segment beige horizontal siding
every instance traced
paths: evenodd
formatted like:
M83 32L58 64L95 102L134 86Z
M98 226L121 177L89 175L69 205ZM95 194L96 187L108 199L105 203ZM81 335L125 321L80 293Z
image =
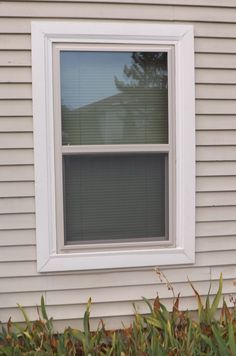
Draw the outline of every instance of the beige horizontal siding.
M236 38L236 33L235 22L231 23L226 23L228 22L222 23L218 23L212 22L211 24L210 19L208 23L198 22L189 22L194 25L194 33L196 37L215 38L223 38L221 39L230 38Z
M23 229L19 229L15 230L11 229L9 230L0 230L0 245L3 246L10 246L31 245L35 245L35 229L26 229L28 230ZM18 199L28 199L26 198L19 198ZM13 199L17 200L17 198L13 198L11 199ZM2 198L1 200L6 200ZM6 199L10 199L10 198L6 198ZM0 212L3 213L5 212Z
M10 263L12 261L35 261L36 259L36 250L35 246L28 246L22 245L24 246L14 246L14 248L10 247L1 246L0 253L0 262L6 262Z
M224 7L235 7L235 3L234 0L226 0L223 2L220 0L206 0L208 1L198 0L198 2L197 2L193 0L146 0L145 3L148 4L152 4L159 5L163 4L168 5L186 5L195 7L196 6L205 6ZM128 3L142 4L145 2L142 0L107 0L102 2L111 3L119 3L123 4ZM63 2L66 0L29 0L32 2ZM90 3L98 3L102 1L100 0L88 0L85 2ZM70 2L73 2L78 3L82 0L70 0ZM9 1L13 1L14 3L14 0L7 0Z
M208 69L197 69L196 72L196 78L195 76L196 83L213 84L236 84L236 70L234 69L212 69L206 68Z
M195 41L195 50L196 52L207 53L221 53L225 54L226 53L230 53L234 54L236 53L235 42L236 44L236 39L227 39L225 38L222 42L222 39L214 38L197 38Z
M23 214L4 214L0 215L0 230L15 229L30 229L35 228L35 215L33 214L27 214L21 213Z
M234 220L232 221L227 221L221 222L223 221L215 222L217 221L211 222L203 222L196 224L196 236L199 237L216 236L235 235L236 233L236 221ZM228 255L226 253L225 265L230 264L230 261L227 262L227 257ZM235 251L231 251L234 256L234 262L231 262L231 264L236 262L235 261ZM225 264L221 261L217 261L221 264ZM216 261L216 265L218 264ZM233 261L233 256L232 259ZM209 262L211 265L210 261Z
M220 251L204 252L196 254L196 265L202 266L201 265L213 267L214 266L216 266L235 265L235 250L228 251L226 250L222 250ZM227 233L227 230L224 232ZM235 290L231 292L235 292ZM218 277L216 278L219 278L219 274Z
M9 50L11 51L1 51L0 60L0 66L30 66L31 64L31 55L30 51L15 51Z
M35 276L37 273L36 265L36 261L25 261L15 262L15 261L10 263L8 262L0 262L0 278L19 277L27 277ZM28 292L29 296L31 293Z
M196 88L196 99L225 99L227 100L232 99L236 99L236 92L235 85L228 85L204 84L197 84L195 90Z
M31 76L31 68L25 67L0 67L0 83L31 83L32 79Z
M198 177L197 179L196 186L196 190L199 192L208 191L206 192L213 191L235 191L235 177L229 176L213 176L209 177Z
M218 146L205 146L197 147L197 156L196 154L197 161L235 161L236 153L236 146L230 145L232 146L220 146L216 145Z
M219 266L221 267L215 266L212 268L211 269L212 278L215 279L219 277L217 276L219 276L221 272L224 278L224 279L228 279L233 278L234 280L233 282L235 286L235 284L236 266L229 266L225 265L227 266Z
M0 166L0 181L4 182L13 181L33 181L34 179L34 170L33 166L27 166L23 165L25 166Z
M30 84L18 84L15 83L11 84L0 84L0 99L31 99L32 97L32 88Z
M143 286L141 285L133 287L132 289L127 286L122 288L123 293L119 293L120 287L106 288L101 288L93 289L93 300L94 304L103 302L105 297L105 301L110 302L115 301L118 295L118 301L125 301L124 296L127 296L128 301L139 301L146 291L147 299L155 299L157 291L159 296L162 299L167 297L172 298L172 291L167 291L167 285L158 283L155 287L151 286ZM91 290L74 290L70 292L61 293L57 291L48 291L46 295L47 306L54 305L64 305L65 303L72 304L82 303L86 303L91 295ZM189 297L194 296L194 292L189 283L173 283L172 285L176 294L180 293L184 297ZM197 288L202 295L206 295L208 293L209 285L209 281L203 281L199 282L195 281L194 284L195 288ZM224 289L226 293L233 291L233 285L232 281L226 281L224 285ZM218 285L218 281L212 281L212 289L210 293L213 294L217 291Z
M198 192L196 195L196 205L197 207L204 206L208 207L209 206L235 206L236 204L236 191L232 192L232 191L228 192Z
M0 131L3 132L32 132L33 130L33 122L32 117L1 117L0 115Z
M197 164L196 175L199 176L235 176L236 174L236 161L234 162L198 162ZM236 205L236 201L235 199L235 203Z
M0 108L2 116L32 116L32 104L31 100L10 100L12 101L6 100L0 100Z
M0 37L0 50L7 50L11 49L18 50L27 49L29 50L31 48L30 37L29 35L15 35L1 34Z
M192 6L170 6L160 5L156 6L151 4L144 5L144 2L140 5L136 3L132 4L123 4L98 2L95 7L93 3L70 3L69 7L67 3L55 3L49 2L45 3L25 2L2 2L0 5L0 12L2 17L32 17L36 18L40 17L73 18L79 18L82 16L90 18L106 18L110 19L114 18L127 19L131 18L152 20L187 21L216 22L234 22L236 15L236 8L234 7L229 9L222 7L223 8L206 6L202 7L198 6L192 8Z
M236 130L224 130L220 131L220 130L215 131L211 130L212 131L198 131L196 137L196 141L198 146L202 146L211 145L216 146L220 145L224 145L231 146L235 144L236 140Z
M199 130L235 130L236 128L236 123L235 116L233 115L199 115L197 116L196 117L196 129Z
M35 201L34 197L21 197L19 198L1 198L0 201L0 214L13 213L31 213L35 212ZM3 241L0 241L0 245L1 243ZM1 171L1 166L0 169Z
M11 307L16 307L16 301L17 299L17 304L22 305L31 306L35 306L39 304L42 294L45 298L45 293L37 292L32 292L31 294L27 293L7 293L0 295L0 305L1 303L8 306L8 308Z
M190 23L194 25L194 30L195 36L199 37L218 38L236 38L236 29L234 23L210 23L212 22L205 23L199 22L201 23L191 21L187 22L181 21L181 23ZM8 18L1 18L0 27L0 32L4 34L30 34L31 18ZM63 21L65 20L71 22L76 22L77 19L66 18L58 21ZM80 18L83 18L82 13ZM166 20L161 20L162 23Z
M61 290L88 289L125 286L130 287L134 286L138 284L145 285L156 285L161 282L154 270L149 268L145 270L141 269L133 270L124 270L104 272L105 271L87 272L74 273L54 274L44 274L27 278L19 278L14 277L3 280L2 292L8 292L35 291L40 290L40 288L47 290ZM201 281L203 280L208 281L210 277L210 267L182 268L172 268L168 269L162 269L168 279L171 283L186 282L188 277L193 281ZM42 284L39 286L39 279ZM17 281L19 279L19 283L13 283Z
M34 196L34 182L0 182L0 197L21 197Z
M196 243L196 250L199 252L221 251L232 250L236 250L236 241L235 236L213 236L215 237L211 237L197 238Z
M206 53L199 53L195 55L195 64L196 68L210 68L231 69L235 69L236 67L236 61L235 63L236 56L235 54L231 54L227 53L228 54L222 53L224 54L212 53L207 53L207 50ZM219 37L218 40L220 41Z
M155 6L151 5L145 6L141 4L142 11L140 11L140 6L136 4L111 4L97 3L96 5L87 3L72 3L68 7L66 3L55 4L48 2L47 4L43 3L31 3L30 5L26 2L12 2L10 3L1 3L0 12L2 17L32 17L37 18L41 17L60 18L78 18L82 17L95 18L107 18L112 19L117 18L124 19L122 18L151 19L160 19L165 20L169 19L173 20L175 19L173 7L165 6L158 6L158 11L154 13Z
M0 133L0 148L4 148L2 149L9 148L32 148L33 146L33 137L32 133L18 132L14 132L8 133L10 132L3 132L5 133Z
M231 115L236 114L236 109L235 100L197 100L196 103L196 114L211 114L209 115L216 114L221 114L219 115L225 114L229 114Z
M224 206L225 207L201 207L196 209L196 222L213 221L231 221L235 220L236 212L236 206L232 206L228 207Z
M8 165L33 164L33 150L31 149L0 149L0 164L3 165Z

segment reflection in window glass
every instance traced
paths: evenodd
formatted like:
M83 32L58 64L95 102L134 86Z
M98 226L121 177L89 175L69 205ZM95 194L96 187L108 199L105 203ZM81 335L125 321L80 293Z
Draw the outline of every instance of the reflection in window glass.
M71 51L60 51L60 60L61 90L62 134L62 145L121 144L155 144L168 143L168 99L167 76L167 52L93 52Z

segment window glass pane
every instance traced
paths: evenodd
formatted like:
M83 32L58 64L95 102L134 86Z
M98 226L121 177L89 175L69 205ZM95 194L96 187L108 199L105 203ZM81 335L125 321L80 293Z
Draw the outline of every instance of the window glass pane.
M124 144L146 144L151 143L155 144L168 143L168 99L167 76L167 52L93 52L71 51L60 51L61 100L62 128L62 145Z
M163 153L133 154L127 153L101 154L71 155L63 157L64 169L64 209L65 243L88 242L97 240L112 241L117 240L142 239L147 240L153 238L160 240L168 240L167 234L165 230L166 192L168 186L166 173L167 155Z

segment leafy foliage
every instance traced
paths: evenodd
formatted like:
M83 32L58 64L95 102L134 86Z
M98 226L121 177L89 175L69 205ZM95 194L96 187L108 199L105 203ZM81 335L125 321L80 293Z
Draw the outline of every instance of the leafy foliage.
M180 356L218 355L223 356L236 356L236 321L235 304L230 310L224 300L221 309L220 318L216 319L216 314L222 295L222 275L219 281L218 291L211 304L209 296L210 290L204 304L200 295L191 283L198 305L198 320L194 320L187 311L180 311L179 306L180 296L174 297L172 312L169 312L157 296L153 304L144 298L144 301L150 309L150 313L146 315L141 315L135 310L134 321L130 327L114 331L107 331L102 320L96 332L90 331L90 314L91 298L88 302L84 317L84 331L67 327L62 334L56 334L53 329L53 320L48 317L43 297L41 299L41 305L38 309L38 320L31 322L23 308L19 306L25 320L24 327L15 324L9 319L7 326L0 331L0 355L8 356L29 355L48 356L52 355L85 356Z

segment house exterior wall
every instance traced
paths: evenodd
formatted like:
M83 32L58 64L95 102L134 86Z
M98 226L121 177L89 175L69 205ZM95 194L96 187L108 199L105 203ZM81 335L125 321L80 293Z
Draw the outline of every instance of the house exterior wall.
M192 290L187 281L188 277L202 295L207 295L210 279L212 283L212 294L216 291L218 278L222 271L224 279L224 291L226 295L235 293L236 263L236 87L236 6L234 0L207 0L203 1L181 0L155 0L77 1L55 1L1 1L0 7L0 198L0 321L6 322L10 315L14 321L21 321L22 317L17 307L17 302L25 307L31 318L37 317L35 305L39 303L41 295L45 297L49 315L53 316L59 329L69 324L79 326L78 319L82 318L87 300L91 296L93 301L92 314L95 322L101 317L106 320L108 327L121 327L121 320L128 323L133 313L132 301L143 311L142 296L151 299L155 298L157 292L165 304L172 305L172 294L159 279L153 268L63 273L53 273L37 274L36 266L33 136L30 26L31 20L62 20L74 21L78 19L141 20L169 23L194 24L195 38L196 128L196 264L188 266L165 267L161 269L172 284L176 293L181 292L182 299L181 308L195 309L196 305Z

